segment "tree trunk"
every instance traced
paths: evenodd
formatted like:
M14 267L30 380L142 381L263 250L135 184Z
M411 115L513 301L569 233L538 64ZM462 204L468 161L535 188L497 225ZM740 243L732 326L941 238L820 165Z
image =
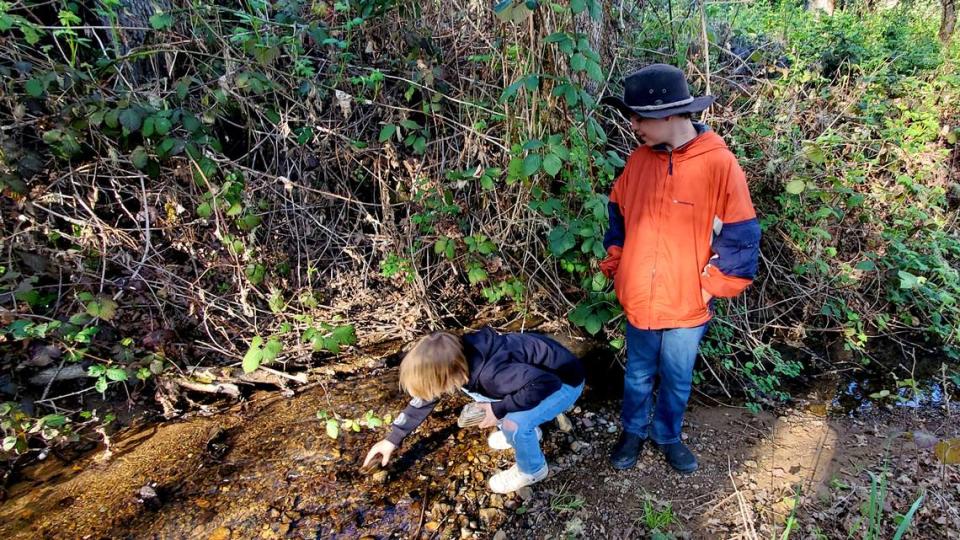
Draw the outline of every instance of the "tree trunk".
M942 4L942 18L939 33L939 40L945 45L950 41L955 29L957 17L957 0L941 0Z

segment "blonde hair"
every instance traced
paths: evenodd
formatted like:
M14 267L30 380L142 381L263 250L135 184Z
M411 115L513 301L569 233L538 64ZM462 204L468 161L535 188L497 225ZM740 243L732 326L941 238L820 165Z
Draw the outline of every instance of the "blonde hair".
M420 339L401 361L399 380L401 389L413 397L429 401L437 398L446 393L453 392L469 380L469 370L464 353L461 338L446 332L435 332Z

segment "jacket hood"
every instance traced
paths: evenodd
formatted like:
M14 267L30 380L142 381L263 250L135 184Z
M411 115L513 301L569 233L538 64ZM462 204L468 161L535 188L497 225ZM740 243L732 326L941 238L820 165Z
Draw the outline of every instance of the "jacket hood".
M704 124L694 122L693 124L698 133L696 137L682 146L677 148L672 151L673 161L681 161L695 157L716 150L729 149L723 139ZM650 148L653 152L665 160L671 153L665 145L660 145Z

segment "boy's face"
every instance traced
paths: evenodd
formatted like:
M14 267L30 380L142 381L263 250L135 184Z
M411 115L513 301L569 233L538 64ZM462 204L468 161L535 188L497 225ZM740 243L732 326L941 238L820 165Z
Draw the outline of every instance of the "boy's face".
M654 146L668 142L670 135L670 125L667 118L661 119L644 118L634 114L631 117L631 129L643 145Z

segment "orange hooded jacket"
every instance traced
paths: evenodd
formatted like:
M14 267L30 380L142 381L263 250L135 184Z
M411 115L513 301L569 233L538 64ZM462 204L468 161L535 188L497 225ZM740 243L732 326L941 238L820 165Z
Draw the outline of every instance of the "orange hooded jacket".
M699 134L692 141L672 151L640 146L630 156L623 172L614 184L609 203L610 228L603 239L608 255L600 267L614 281L615 291L630 324L639 329L690 328L710 321L712 313L703 300L702 289L717 297L735 297L750 284L757 271L760 231L743 171L721 137L696 123Z

